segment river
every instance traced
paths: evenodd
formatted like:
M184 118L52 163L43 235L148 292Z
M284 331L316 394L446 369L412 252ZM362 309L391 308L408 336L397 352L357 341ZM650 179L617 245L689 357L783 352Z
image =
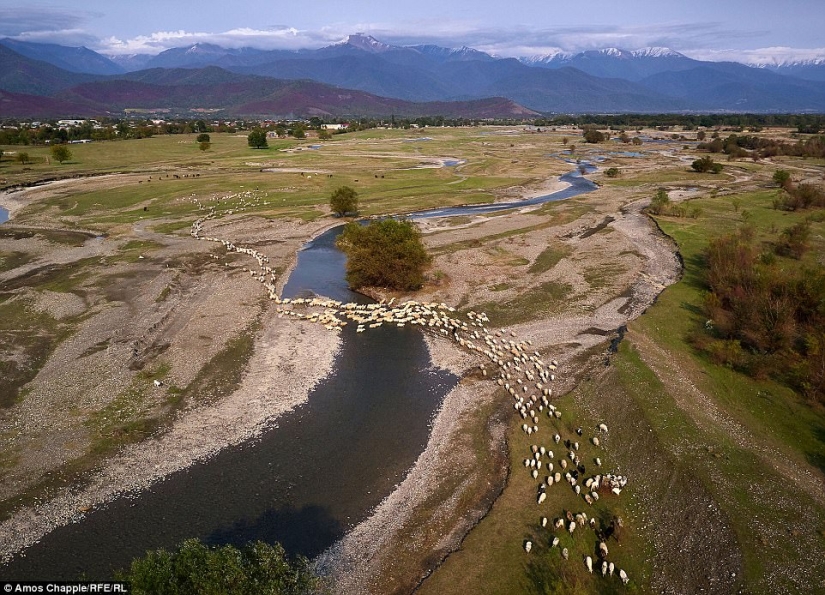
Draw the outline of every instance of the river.
M198 537L211 544L241 544L257 539L282 542L287 551L313 557L331 545L391 493L426 447L432 420L445 396L459 379L447 371L434 368L419 329L384 326L359 335L352 324L342 331L342 345L331 374L312 391L306 403L279 417L275 426L253 442L221 451L213 458L176 473L138 494L130 494L89 513L81 522L55 529L0 570L3 579L105 579L150 548L174 548L186 538ZM284 298L317 294L343 301L369 301L348 289L344 280L345 257L333 245L342 228L337 226L311 241L299 252L297 264L284 289ZM558 192L525 201L456 207L411 214L415 218L486 213L567 198L595 189L595 185L575 172L561 177L572 185Z

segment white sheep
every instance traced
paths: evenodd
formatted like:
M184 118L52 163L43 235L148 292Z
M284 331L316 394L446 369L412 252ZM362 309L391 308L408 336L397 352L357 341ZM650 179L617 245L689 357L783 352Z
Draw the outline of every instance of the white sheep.
M525 542L524 547L525 551L529 554L532 548L532 542L528 540L528 541Z
M540 505L544 502L546 498L546 493L544 492L542 492L538 495L537 502Z
M586 556L585 560L585 564L588 570L588 572L592 574L593 571L592 560L591 556Z
M619 572L619 576L625 585L629 582L629 578L626 572L622 569L620 569Z

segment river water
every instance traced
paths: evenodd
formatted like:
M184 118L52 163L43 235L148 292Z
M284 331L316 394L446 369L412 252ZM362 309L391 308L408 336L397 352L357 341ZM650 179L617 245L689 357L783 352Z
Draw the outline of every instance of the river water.
M287 551L313 557L337 541L394 490L426 446L432 421L444 397L459 379L447 371L433 368L420 330L384 326L357 335L353 324L342 330L342 346L330 375L312 391L306 403L279 417L275 426L250 443L226 449L208 460L176 473L139 494L127 495L91 513L81 522L56 529L0 570L0 579L105 579L149 549L174 547L186 538L198 537L210 544L241 544L257 539L282 542ZM305 245L283 292L283 297L322 295L342 301L370 301L350 291L344 280L345 256L333 246L342 228L337 226ZM572 186L559 192L526 201L441 209L410 215L414 218L485 213L567 198L596 188L576 172L561 177Z
M9 211L2 207L0 207L0 223L3 223L9 220Z

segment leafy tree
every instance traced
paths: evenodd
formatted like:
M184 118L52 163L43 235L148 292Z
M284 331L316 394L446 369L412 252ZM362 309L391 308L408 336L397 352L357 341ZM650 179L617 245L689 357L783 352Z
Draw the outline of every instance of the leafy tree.
M606 170L605 173L608 177L613 178L617 177L620 173L619 169L615 167L611 167Z
M207 143L211 142L210 134L206 133L202 133L197 136L196 141L196 142L201 143Z
M53 158L61 164L66 161L70 160L72 158L72 154L69 148L66 145L61 144L57 145L53 145L51 148L51 154Z
M694 161L691 165L692 169L700 173L710 172L715 174L720 172L723 168L722 164L717 163L709 156L705 156Z
M202 120L198 120L195 124L195 130L198 132L202 133L206 133L209 129L205 121L201 119ZM203 141L198 141L201 142Z
M780 169L775 171L773 175L773 181L781 187L785 187L789 183L790 179L790 173L786 170Z
M175 553L161 549L147 552L146 556L133 560L128 572L118 574L115 578L129 582L135 595L174 595L190 593L209 595L256 595L260 593L271 593L281 595L301 595L311 593L318 587L319 581L311 572L309 561L300 556L293 560L289 560L281 544L271 545L258 541L239 549L231 545L210 548L195 538L184 542Z
M330 197L330 205L333 213L339 216L343 216L349 213L356 213L358 208L358 193L352 188L348 186L341 186L334 191Z
M667 214L670 204L670 200L667 191L663 188L659 188L651 202L648 210L655 215Z
M306 135L304 127L301 125L297 125L293 128L292 133L293 137L297 139L305 139Z
M603 142L605 138L604 134L594 127L586 127L584 131L583 135L585 142L593 144Z
M28 163L30 161L30 157L28 153L26 152L20 152L16 154L16 159L19 163L24 164Z
M353 289L367 286L382 287L401 290L411 290L418 289L424 284L424 270L431 260L422 242L420 232L411 221L405 220L384 219L379 221L371 221L366 227L354 221L346 225L336 244L348 255L346 280Z
M266 132L259 128L252 131L248 136L248 145L253 148L260 149L268 147L267 138Z

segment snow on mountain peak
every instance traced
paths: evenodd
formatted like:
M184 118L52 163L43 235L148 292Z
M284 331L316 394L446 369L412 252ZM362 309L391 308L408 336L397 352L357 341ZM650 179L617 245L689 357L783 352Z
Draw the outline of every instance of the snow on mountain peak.
M357 33L353 35L349 35L345 43L346 44L368 52L379 53L394 49L393 46L381 42L370 35L366 35L362 33Z
M630 52L635 57L653 57L657 58L668 57L683 57L683 55L666 47L646 47Z

